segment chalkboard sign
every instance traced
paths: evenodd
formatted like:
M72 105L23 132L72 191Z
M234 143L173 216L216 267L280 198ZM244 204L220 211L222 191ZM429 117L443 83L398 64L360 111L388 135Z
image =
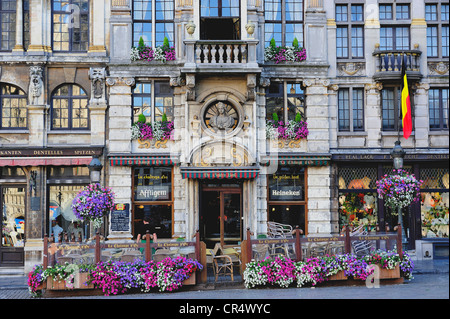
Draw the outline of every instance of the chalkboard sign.
M130 230L130 205L128 204L116 204L110 216L110 221L111 231L118 231L129 232Z

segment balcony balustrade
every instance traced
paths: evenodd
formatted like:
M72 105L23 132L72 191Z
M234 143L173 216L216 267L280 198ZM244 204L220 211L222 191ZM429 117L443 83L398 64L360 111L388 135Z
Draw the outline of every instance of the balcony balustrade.
M256 50L257 40L185 40L186 50L186 61L184 69L195 69L195 71L208 71L212 70L226 72L253 72L259 68L256 58Z
M409 80L416 81L421 80L422 76L420 69L420 59L422 52L419 50L380 50L377 48L373 53L375 60L375 69L374 80L381 81L398 80L401 74L402 66L402 58L405 57L406 69Z

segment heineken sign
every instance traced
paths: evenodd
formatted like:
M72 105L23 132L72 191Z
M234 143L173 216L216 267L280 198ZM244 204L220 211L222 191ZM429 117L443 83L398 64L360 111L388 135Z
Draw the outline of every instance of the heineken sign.
M277 186L279 187L274 187L270 189L270 199L272 200L289 201L298 201L303 199L303 191L301 186Z

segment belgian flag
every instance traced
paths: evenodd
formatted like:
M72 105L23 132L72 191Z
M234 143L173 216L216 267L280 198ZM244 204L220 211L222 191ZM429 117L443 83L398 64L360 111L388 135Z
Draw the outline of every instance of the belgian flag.
M403 82L403 86L401 94L401 105L402 121L403 135L405 139L408 139L411 134L412 130L412 125L411 106L406 71L405 58L403 55L402 60L402 68L401 77Z

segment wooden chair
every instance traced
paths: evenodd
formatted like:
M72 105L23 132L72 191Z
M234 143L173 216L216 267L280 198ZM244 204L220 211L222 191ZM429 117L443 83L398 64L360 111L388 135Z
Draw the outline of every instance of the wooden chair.
M215 278L216 283L219 275L231 276L231 280L234 281L233 270L233 263L231 257L227 255L216 255L212 249L209 249L213 260L213 267Z

